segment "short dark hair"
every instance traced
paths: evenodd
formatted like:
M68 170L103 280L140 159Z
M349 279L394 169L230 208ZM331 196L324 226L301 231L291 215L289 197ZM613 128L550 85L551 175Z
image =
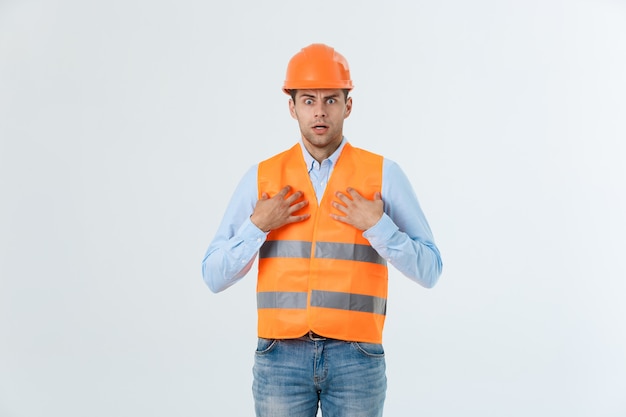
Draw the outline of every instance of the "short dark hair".
M296 89L290 89L292 90L288 90L291 97L294 102L295 102L295 98L298 90ZM344 93L344 98L346 102L350 91L349 89L342 89L342 90Z

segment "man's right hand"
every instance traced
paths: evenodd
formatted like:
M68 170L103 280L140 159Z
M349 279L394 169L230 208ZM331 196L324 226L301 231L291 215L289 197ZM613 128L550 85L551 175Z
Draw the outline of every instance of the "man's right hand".
M303 195L302 191L297 191L286 198L291 188L290 186L285 186L274 196L270 198L268 194L264 192L256 204L250 219L257 227L265 232L279 228L287 224L304 221L310 217L310 214L292 215L308 205L308 200L299 201Z

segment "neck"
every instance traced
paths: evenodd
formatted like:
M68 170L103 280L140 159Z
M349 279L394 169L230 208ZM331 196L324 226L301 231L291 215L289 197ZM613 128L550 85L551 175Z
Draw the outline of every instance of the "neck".
M302 142L305 148L314 159L319 163L331 156L338 148L342 142L341 138L339 141L330 143L324 146L315 146L309 142L305 138Z

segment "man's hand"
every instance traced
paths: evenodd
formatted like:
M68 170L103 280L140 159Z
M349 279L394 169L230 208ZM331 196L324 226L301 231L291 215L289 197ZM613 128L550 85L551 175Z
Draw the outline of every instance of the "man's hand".
M364 231L372 227L379 221L383 214L383 203L380 191L376 192L373 200L369 200L360 195L355 189L349 187L346 189L347 195L339 191L334 194L340 202L336 201L332 201L332 206L344 214L344 215L331 214L332 219L351 225L356 228Z
M258 228L266 232L279 228L287 224L303 221L309 218L311 214L293 215L293 214L308 205L308 200L297 201L304 195L300 190L286 197L291 189L291 186L286 186L270 199L267 193L262 193L261 197L257 202L250 219Z

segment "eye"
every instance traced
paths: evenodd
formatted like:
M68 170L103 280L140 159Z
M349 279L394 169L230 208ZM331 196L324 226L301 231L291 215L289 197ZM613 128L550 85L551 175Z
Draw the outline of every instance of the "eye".
M329 98L327 101L328 104L334 104L336 101L337 100L333 98Z
M304 99L304 104L305 104L309 105L313 103L313 100L311 99L306 99L305 101Z

